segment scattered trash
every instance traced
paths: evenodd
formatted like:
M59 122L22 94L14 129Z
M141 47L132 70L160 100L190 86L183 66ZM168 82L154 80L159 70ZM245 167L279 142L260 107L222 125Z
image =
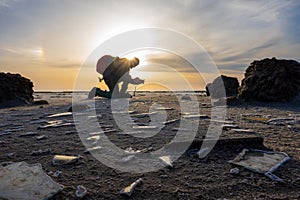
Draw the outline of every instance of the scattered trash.
M159 127L157 126L133 126L133 129L143 129L144 131L144 129L148 130L152 129L156 129Z
M184 118L189 119L209 119L210 117L206 115L202 115L196 114L194 115L187 115L183 116Z
M142 183L142 178L139 178L138 180L134 182L130 185L120 191L120 195L124 195L129 197L133 194L134 190L138 185Z
M269 118L259 115L243 115L242 119L250 122L255 122L266 123L269 119Z
M240 173L240 170L237 168L232 168L229 173L231 174L235 174L236 175Z
M166 111L170 110L174 110L174 108L168 107L158 107L154 109L158 111L162 111L166 110Z
M75 131L66 131L65 133L66 135L77 134L77 132Z
M164 125L166 125L174 123L180 120L181 119L175 119L171 120L163 122Z
M47 139L48 138L44 135L40 135L42 136L38 136L37 135L36 140L38 140L38 141Z
M129 156L122 158L120 162L125 163L129 162L137 157L134 156L136 155L129 155Z
M134 111L112 111L112 114L122 114L120 115L128 114L132 114L136 112Z
M87 190L84 186L80 185L78 186L77 187L77 191L76 189L75 195L76 197L81 199L82 198L85 196L86 196L87 192Z
M48 118L54 118L63 117L72 116L72 112L65 112L61 113L55 114L48 116Z
M33 200L48 199L62 190L63 186L53 181L49 176L45 174L42 168L41 164L28 164L25 162L14 163L9 165L5 167L0 168L0 199L29 199Z
M290 158L286 153L269 151L259 150L254 149L248 150L250 149L245 149L233 160L229 161L229 163L231 163L235 165L241 166L251 171L264 174L273 180L280 182L284 181L272 173L277 169L284 163L289 160L290 160Z
M69 126L73 126L75 125L73 121L72 122L68 121L56 120L58 121L48 121L48 124L43 126L39 126L38 129L42 129L53 128L62 127Z
M223 124L222 126L223 130L227 130L240 128L237 126L239 125L231 124Z
M35 120L28 122L31 124L37 124L46 123L49 121L45 120Z
M94 151L100 150L103 148L101 146L98 146L94 147L85 149L87 150L83 153L88 154Z
M124 150L126 153L133 154L141 153L141 150L134 150L132 149L134 148L130 147Z
M25 132L27 133L23 133L19 135L19 137L23 137L34 136L39 135L35 132Z
M255 134L255 131L251 129L231 129L232 131L243 134L244 133L248 133Z
M295 119L293 118L271 118L273 119L269 119L266 123L272 125L277 125L283 123L294 123L295 121Z
M166 165L171 168L173 168L172 162L170 156L161 156L163 157L159 157L160 162L161 161Z
M30 154L33 156L47 155L47 154L51 153L52 149L48 148L49 149L43 149L45 150L40 149L36 151L34 151Z
M71 156L59 155L55 155L52 161L52 164L55 165L63 165L72 164L78 162L79 157L77 156Z

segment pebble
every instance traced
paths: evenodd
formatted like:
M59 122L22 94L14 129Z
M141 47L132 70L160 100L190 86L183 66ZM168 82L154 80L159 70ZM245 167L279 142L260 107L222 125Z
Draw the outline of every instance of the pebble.
M81 199L82 198L85 196L86 196L87 192L87 190L84 186L80 185L78 186L77 187L77 191L76 189L75 195L76 197Z
M229 173L232 174L236 174L236 175L240 173L240 170L237 168L232 168Z

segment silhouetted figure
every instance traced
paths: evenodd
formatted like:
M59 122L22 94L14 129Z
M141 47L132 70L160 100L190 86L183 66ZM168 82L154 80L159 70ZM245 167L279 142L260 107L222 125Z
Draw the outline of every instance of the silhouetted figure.
M103 79L107 85L110 91L110 92L114 92L114 94L118 96L130 97L132 96L126 93L128 86L128 84L132 84L136 85L144 83L144 82L145 81L138 78L131 79L133 78L129 75L129 71L133 68L135 67L139 64L139 60L138 58L134 58L130 60L126 58L113 57L109 55L105 55L98 60L97 65L97 72L103 75ZM119 82L123 82L122 86L120 91L119 88L118 83L121 83ZM103 80L99 78L100 83Z

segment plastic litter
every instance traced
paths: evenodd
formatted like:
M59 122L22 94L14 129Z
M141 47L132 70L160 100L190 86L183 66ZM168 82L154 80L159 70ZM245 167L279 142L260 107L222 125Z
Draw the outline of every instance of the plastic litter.
M130 197L133 193L135 189L138 185L142 183L142 178L139 178L138 180L134 182L130 185L120 191L120 194L123 195Z

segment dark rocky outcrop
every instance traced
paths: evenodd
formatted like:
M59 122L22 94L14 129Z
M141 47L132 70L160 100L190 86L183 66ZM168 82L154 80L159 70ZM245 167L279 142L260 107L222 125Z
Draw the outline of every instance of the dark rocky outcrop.
M234 77L230 77L222 75L218 77L213 81L213 83L206 84L206 92L207 96L211 96L213 98L223 98L233 96L237 96L238 92L239 84L238 79ZM224 90L225 88L225 92Z
M300 65L297 61L291 60L277 60L276 58L268 59L269 58L258 61L255 61L250 64L246 71L245 76L239 89L239 97L247 101L252 101L277 102L285 102L290 100L298 95L300 91Z
M33 102L33 83L28 79L23 77L19 74L1 73L0 74L0 108L3 107L8 107L25 105L34 103Z

